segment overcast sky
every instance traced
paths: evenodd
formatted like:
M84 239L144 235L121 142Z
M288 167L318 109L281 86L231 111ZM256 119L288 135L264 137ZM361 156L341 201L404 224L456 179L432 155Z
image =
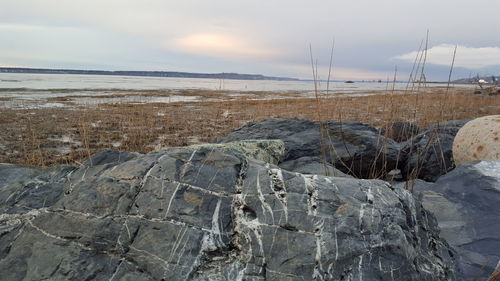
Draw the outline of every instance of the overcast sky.
M500 0L494 0L411 0L307 0L256 0L250 1L228 0L22 0L0 0L0 66L15 66L114 70L162 70L169 71L254 73L312 79L309 43L321 78L327 77L331 45L334 38L333 79L385 79L394 75L394 68L398 67L398 79L403 80L407 78L420 45L429 29L429 49L426 67L427 78L431 80L447 80L455 46L458 45L453 78L468 77L472 75L500 75Z

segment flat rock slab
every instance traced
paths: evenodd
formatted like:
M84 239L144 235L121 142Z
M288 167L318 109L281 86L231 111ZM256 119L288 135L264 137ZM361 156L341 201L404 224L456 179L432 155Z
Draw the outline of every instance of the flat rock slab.
M420 181L415 184L414 191L420 196L424 208L430 211L436 216L442 235L456 250L459 256L459 265L465 280L474 280L477 276L478 280L486 280L500 260L500 162L487 162L483 161L461 165L449 173L439 178L437 182L433 184Z
M454 252L440 236L436 221L406 190L393 187L382 181L307 175L286 171L272 164L251 158L245 151L230 145L208 145L172 149L145 155L117 152L101 152L79 167L57 167L50 170L41 170L0 164L0 280L298 280L456 280ZM266 158L264 154L252 150L250 154Z

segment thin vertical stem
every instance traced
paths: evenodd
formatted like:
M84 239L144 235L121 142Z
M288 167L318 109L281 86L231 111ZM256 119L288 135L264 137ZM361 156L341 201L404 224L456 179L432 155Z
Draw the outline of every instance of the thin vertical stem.
M335 42L335 37L332 42L332 46L330 56L329 70L327 80L326 95L328 96L329 91L329 87L331 76L332 68L333 58Z
M455 45L453 56L453 57L450 69L448 80L446 92L448 93L450 86L451 79L452 73L454 66L456 54L457 49L457 45Z
M448 97L448 94L450 86L451 79L452 73L454 66L456 56L457 46L456 44L454 49L453 56L449 74L447 87L446 92L446 97ZM456 98L455 94L457 93L453 93L452 102L452 109L451 107L452 116L453 120L455 117L455 108Z
M416 55L415 58L409 78L406 87L405 91L407 91L409 87L410 81L411 83L414 79L413 77L414 73L417 73L418 69L419 68L415 69L416 65L417 67L417 63L419 56L419 55L421 51L423 43L423 39L422 39Z

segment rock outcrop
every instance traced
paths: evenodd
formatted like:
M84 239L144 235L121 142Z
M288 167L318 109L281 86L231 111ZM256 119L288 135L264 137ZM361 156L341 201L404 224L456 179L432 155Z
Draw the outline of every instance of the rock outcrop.
M493 272L496 265L500 260L500 162L488 162L484 161L462 165L449 173L441 177L433 184L420 181L415 184L414 191L419 197L425 209L430 211L436 216L441 232L441 236L456 249L459 257L459 264L464 280L485 280Z
M280 143L268 142L262 145L253 142L249 154L243 144L211 145L177 148L145 155L121 152L104 152L96 155L79 167L59 167L42 170L0 164L0 273L3 280L290 280L456 280L454 252L440 236L435 219L405 190L393 187L384 181L305 175L286 171L272 164L251 158L250 154L265 159L273 159L266 149L270 147L281 147ZM300 144L299 137L290 133L287 144ZM298 158L302 149L291 150L287 156Z
M385 178L386 174L397 167L402 162L404 155L401 154L401 146L393 140L383 137L378 130L368 125L359 122L349 121L342 122L332 121L323 122L321 131L319 122L296 119L273 119L255 123L249 123L225 136L218 138L215 142L222 143L250 139L279 139L285 143L285 155L281 162L286 162L306 157L318 160L318 167L324 166L323 160L335 168L358 178Z
M406 154L406 160L402 166L402 173L404 178L417 178L434 182L442 175L452 170L455 166L453 159L453 154L452 150L454 138L461 127L469 121L466 120L452 121L438 123L430 126L418 135L403 143L404 147L404 154Z

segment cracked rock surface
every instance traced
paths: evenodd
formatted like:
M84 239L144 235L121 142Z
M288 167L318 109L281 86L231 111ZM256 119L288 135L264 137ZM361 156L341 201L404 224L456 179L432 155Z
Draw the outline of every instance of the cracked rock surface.
M436 220L405 190L393 187L383 181L298 174L249 156L258 154L261 159L275 159L265 155L268 147L282 147L278 144L257 145L253 142L252 147L263 151L249 153L230 145L211 145L176 148L145 155L134 153L111 151L99 153L79 167L64 166L43 170L0 164L0 280L270 280L456 280L454 252L439 236Z

